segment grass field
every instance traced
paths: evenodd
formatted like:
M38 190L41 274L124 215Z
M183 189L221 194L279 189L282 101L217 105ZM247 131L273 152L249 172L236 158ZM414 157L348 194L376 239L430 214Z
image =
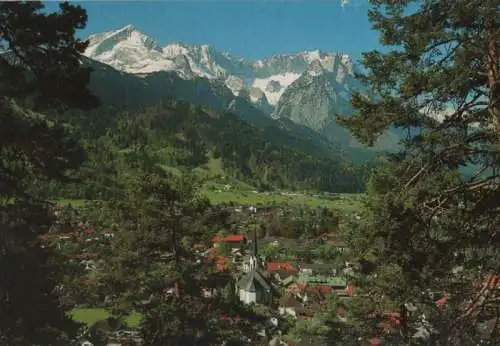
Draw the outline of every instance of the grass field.
M361 208L360 194L340 194L333 197L324 197L305 194L289 195L285 195L278 193L261 193L250 190L234 188L225 191L223 187L216 187L212 186L204 186L202 193L206 195L213 204L230 203L249 205L304 205L312 207L324 207L332 209L336 209L348 213L355 212Z
M112 315L106 309L98 308L75 308L69 313L72 319L75 321L89 325L91 325L98 321L104 320ZM123 320L129 327L136 327L140 324L141 320L141 315L137 313L133 313Z
M52 201L54 202L66 206L71 204L71 206L76 207L80 207L84 205L85 201L86 200L80 199L70 199L60 198Z
M355 212L361 208L360 194L339 194L336 198L307 195L282 195L278 193L256 193L251 190L243 189L236 189L228 190L207 188L206 185L201 191L213 204L232 203L239 205L303 205L311 207L325 207L331 209L336 209L346 213L350 213ZM53 201L66 206L70 204L74 207L80 207L84 205L85 200L58 199Z
M286 194L279 191L269 192L257 192L254 187L238 180L218 178L214 180L206 180L200 191L214 204L231 203L239 205L302 205L312 207L325 207L331 209L336 209L346 213L350 213L355 212L362 207L361 199L363 194L336 194L328 196L317 195L311 192L307 193ZM84 205L85 200L60 198L53 201L63 205L71 205L78 208ZM218 162L212 159L213 170L217 170ZM197 173L201 175L204 171L200 169Z

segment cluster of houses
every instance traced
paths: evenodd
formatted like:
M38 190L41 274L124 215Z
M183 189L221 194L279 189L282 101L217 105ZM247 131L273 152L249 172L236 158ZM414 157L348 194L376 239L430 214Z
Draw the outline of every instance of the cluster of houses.
M99 248L106 247L114 236L114 233L110 231L100 231L87 222L80 221L76 222L72 219L69 223L65 224L63 213L72 211L64 208L63 206L57 205L54 209L55 216L58 217L55 223L55 230L39 236L38 237L42 247L49 246L53 246L59 250L63 250L71 247L77 250L72 256L74 261L78 262L84 266L86 270L94 270L99 259Z
M355 295L355 288L348 282L349 274L354 269L347 261L341 270L330 263L295 263L284 261L277 261L266 259L259 255L256 236L250 241L243 233L213 237L213 247L204 252L207 257L214 259L217 270L224 270L230 266L237 279L235 290L240 300L247 304L261 304L275 308L279 314L297 319L310 319L317 313L323 310L334 293L338 299L349 299ZM401 312L375 312L371 317L377 320L381 335L390 339L390 335L399 335L398 329L401 324ZM492 291L496 289L498 298L491 303L497 306L500 299L500 276L490 276L479 289ZM425 340L430 335L424 315L418 331L413 337ZM494 316L483 309L481 315L485 329L491 329L490 324L495 324ZM323 241L331 241L339 245L339 251L346 250L335 235L322 235ZM437 297L435 303L437 307L444 308L450 297L445 294ZM223 246L231 248L229 256L217 254L217 249ZM367 342L371 345L379 345L383 344L382 338L374 337ZM339 309L336 314L342 319L344 312ZM410 306L407 311L412 311Z
M203 254L214 261L217 270L225 270L231 263L233 272L236 278L236 285L235 290L240 300L246 304L262 304L275 307L283 315L288 315L298 318L303 317L310 318L324 307L334 292L340 299L347 299L354 295L354 288L348 282L344 275L333 264L325 263L295 263L284 261L277 261L266 259L259 255L258 248L258 241L254 233L253 240L248 240L244 234L233 234L225 236L217 236L212 239L214 246ZM223 246L231 248L230 256L218 254L217 249ZM345 269L349 268L350 264L346 263Z
M210 247L198 243L192 247L202 261L213 261L216 271L228 270L234 277L234 292L240 301L246 304L260 304L274 309L277 314L295 319L311 319L315 314L324 310L333 295L338 299L350 299L357 292L348 279L353 270L353 266L347 262L340 264L290 260L286 258L266 258L259 253L259 242L255 231L251 240L243 233L214 236ZM99 260L97 254L91 251L95 246L104 246L113 237L113 233L98 232L88 224L80 222L71 232L47 234L39 237L43 244L54 244L61 249L67 244L79 244L78 251L73 258L86 266L90 270L95 268L95 263ZM373 315L380 321L379 326L384 335L396 334L401 323L401 316L399 312L383 312ZM345 245L336 234L322 234L316 241L323 243L332 244L342 254L346 249ZM481 290L496 290L498 298L491 310L500 305L500 276L491 276L485 282ZM445 308L450 296L445 294L437 297L435 302L438 307ZM491 324L497 325L492 313L481 316L486 328ZM282 239L266 239L269 246L286 247ZM368 341L370 345L381 345L383 340L376 337ZM421 337L425 338L428 333L422 326ZM314 247L318 244L313 243L302 246L308 252L308 245ZM339 309L336 314L342 318L344 312ZM289 342L285 345L294 345Z
M111 232L97 232L96 229L82 223L80 223L73 231L69 232L61 232L44 234L37 237L43 243L50 243L55 244L58 249L62 249L65 244L72 243L81 243L104 242L112 238L115 235Z

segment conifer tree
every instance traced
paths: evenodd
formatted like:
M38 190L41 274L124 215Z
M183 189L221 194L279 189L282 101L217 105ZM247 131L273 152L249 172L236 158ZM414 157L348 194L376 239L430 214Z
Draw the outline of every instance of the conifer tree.
M362 60L366 72L359 76L372 90L374 97L354 93L351 101L357 111L354 116L339 118L358 139L370 146L386 128L399 129L404 135L404 148L398 153L388 157L386 166L373 175L368 186L367 210L361 222L350 228L350 241L362 264L363 279L358 282L362 304L358 304L352 316L366 337L380 335L377 324L366 316L375 311L398 313L398 343L409 344L418 339L426 345L470 345L482 342L499 344L499 304L493 293L494 279L500 275L499 229L500 221L500 161L499 72L500 4L499 0L433 0L417 1L371 0L372 8L368 14L374 29L380 32L382 44L386 46L385 52L376 50L364 54Z
M58 12L44 14L42 2L1 2L0 7L0 278L0 343L8 345L67 345L69 339L75 330L75 326L68 318L60 305L55 289L59 281L56 257L47 249L42 249L36 237L47 231L54 218L49 206L32 188L34 180L62 180L68 177L67 173L77 168L83 158L83 154L76 142L69 138L63 126L55 120L54 112L72 107L88 108L97 105L97 100L87 90L89 71L80 68L80 56L87 44L75 38L75 30L84 28L87 19L86 12L80 7L62 3Z
M233 327L224 327L219 319L225 315L253 316L236 302L227 300L222 294L206 297L203 292L222 291L232 281L228 274L216 272L214 264L196 257L192 249L183 247L181 239L186 236L199 240L207 236L204 232L216 233L217 224L204 224L199 220L206 220L211 209L205 198L201 198L189 177L167 178L164 173L143 171L125 178L123 195L104 204L104 214L100 223L102 227L117 225L117 230L113 238L110 251L105 256L105 265L100 270L100 282L108 288L108 299L115 314L123 316L132 311L140 312L143 317L141 328L145 343L149 345L216 345L239 337L240 329Z

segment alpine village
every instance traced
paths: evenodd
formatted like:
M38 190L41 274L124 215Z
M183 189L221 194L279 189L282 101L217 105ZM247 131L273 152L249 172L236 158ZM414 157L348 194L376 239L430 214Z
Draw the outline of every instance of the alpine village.
M500 0L376 0L311 2L148 2L135 3L0 1L0 346L221 346L244 345L294 346L409 345L452 346L500 345ZM188 9L216 18L223 13L271 13L275 5L291 15L328 6L340 17L356 13L376 34L379 49L366 49L358 56L318 49L276 53L260 60L237 56L208 44L184 43L151 36L132 24L94 32L105 16L134 16L148 28L144 12L171 11L169 18L196 18ZM358 37L337 25L339 32L354 41ZM284 27L287 20L279 16L271 18Z

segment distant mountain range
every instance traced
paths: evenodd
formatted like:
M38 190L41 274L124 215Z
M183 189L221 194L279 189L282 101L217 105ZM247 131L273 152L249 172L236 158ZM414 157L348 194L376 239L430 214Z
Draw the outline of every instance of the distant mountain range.
M100 75L93 78L93 87L99 90L99 96L106 95L115 102L126 105L153 102L167 96L186 100L199 105L211 107L216 110L231 111L254 125L276 122L290 130L305 133L312 137L320 136L347 151L356 147L355 156L373 157L361 152L373 150L365 149L342 127L336 123L335 118L337 114L348 115L352 112L349 100L352 91L363 91L363 86L353 77L358 68L348 55L340 53L327 53L318 50L276 55L264 60L251 61L218 51L207 45L190 45L179 43L170 43L162 48L150 37L142 33L131 24L119 29L89 36L89 46L84 54L89 58L132 76L122 75L123 80L114 84L115 88L98 84L97 80L102 80L104 67L99 65ZM395 133L387 132L378 142L375 148L379 150L390 150L396 148L399 138ZM354 157L352 161L358 161L359 157ZM324 141L318 137L315 141Z

